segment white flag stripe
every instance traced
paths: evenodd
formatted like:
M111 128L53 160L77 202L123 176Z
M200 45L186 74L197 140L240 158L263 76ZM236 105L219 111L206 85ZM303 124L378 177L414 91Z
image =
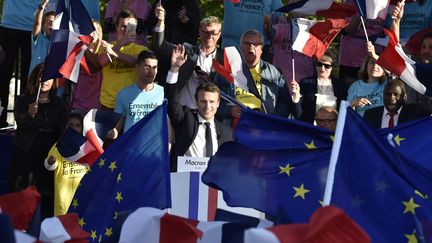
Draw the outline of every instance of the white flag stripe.
M241 56L236 47L232 46L230 47L226 47L225 50L225 54L229 62L230 68L231 66L232 75L234 79L234 85L246 91L249 91L247 84L247 79L243 72L243 69Z
M51 217L53 218L46 218L41 224L41 229L40 233L39 240L46 242L63 242L71 239L71 237L64 227L61 221L56 217Z
M316 22L317 21L312 21L305 19L300 18L294 22L293 29L293 38L294 42L293 45L293 49L297 51L302 53L303 49L310 38L310 35L309 30Z
M271 232L267 230L258 228L252 228L254 229L249 229L245 231L244 239L244 243L260 243L264 242L269 243L280 243L280 242L276 236Z
M138 208L138 209L129 215L124 222L121 230L119 242L122 243L128 243L143 242L143 236L145 236L145 242L159 242L160 234L160 222L162 217L164 216L165 212L159 209L147 207Z

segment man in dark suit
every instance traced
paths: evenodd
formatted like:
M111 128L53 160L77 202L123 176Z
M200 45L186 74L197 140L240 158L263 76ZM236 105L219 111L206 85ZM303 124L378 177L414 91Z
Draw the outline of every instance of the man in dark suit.
M188 58L184 65L180 68L178 83L179 101L190 108L195 109L196 107L194 95L196 89L200 83L194 72L195 66L199 66L201 70L209 74L211 79L214 77L215 73L214 73L212 61L220 57L217 50L217 43L220 37L222 23L216 16L210 16L201 20L199 30L200 42L199 46L194 43L184 43L183 45ZM153 48L158 55L162 58L169 58L176 45L165 40L164 34L165 22L165 9L161 6L157 6L155 10L155 14L158 20L153 33ZM166 86L165 85L160 83L160 85Z
M376 128L391 128L404 122L431 115L432 111L432 106L431 102L426 103L410 104L406 103L407 99L405 83L399 79L391 79L386 85L384 91L384 106L377 107L366 111L364 117L370 124Z
M213 155L221 144L232 139L232 129L215 119L215 115L219 106L220 100L220 91L217 86L209 82L200 84L197 88L195 94L195 101L198 109L191 109L180 104L177 89L177 83L180 67L186 62L187 58L184 46L179 45L172 51L171 68L167 76L166 94L168 99L168 111L171 122L175 132L175 142L171 151L171 170L176 171L178 156L209 157Z

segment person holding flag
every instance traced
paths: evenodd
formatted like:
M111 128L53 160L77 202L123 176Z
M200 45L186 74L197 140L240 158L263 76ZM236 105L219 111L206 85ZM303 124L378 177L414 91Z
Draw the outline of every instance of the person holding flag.
M264 42L264 38L262 34L256 30L246 30L241 37L241 54L246 65L243 65L243 73L246 74L249 91L244 90L238 87L222 78L217 78L217 83L223 92L235 98L243 104L252 109L264 112L264 113L273 114L283 117L287 117L291 114L296 120L300 117L302 112L301 107L300 85L294 80L289 81L288 86L281 73L275 66L261 59L263 52ZM218 112L218 117L225 119L236 119L240 118L241 112L241 107L234 105L230 105L223 101Z
M16 134L13 138L13 152L11 166L8 181L10 191L18 191L30 185L35 185L42 196L41 209L41 214L42 218L53 216L52 208L53 194L53 174L45 170L44 165L44 160L47 156L49 150L58 139L62 131L62 125L65 115L66 107L61 98L56 96L56 79L50 79L41 83L41 78L44 67L44 64L38 64L31 74L24 94L18 97L15 104L14 115L18 125Z

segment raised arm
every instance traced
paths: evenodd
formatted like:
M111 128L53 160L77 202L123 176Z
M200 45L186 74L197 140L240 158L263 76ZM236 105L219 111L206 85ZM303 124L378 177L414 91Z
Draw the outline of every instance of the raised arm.
M43 20L44 8L45 10L47 3L48 5L49 0L41 0L41 3L39 4L35 14L34 23L32 31L33 38L34 37L40 34L41 30L42 30Z

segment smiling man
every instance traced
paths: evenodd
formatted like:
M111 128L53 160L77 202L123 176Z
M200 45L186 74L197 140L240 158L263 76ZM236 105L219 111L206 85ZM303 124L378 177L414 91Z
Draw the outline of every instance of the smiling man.
M384 89L384 106L382 106L370 109L365 112L364 117L370 124L376 128L391 128L399 124L422 117L431 115L432 111L432 102L428 102L415 104L406 104L407 99L405 83L399 79L391 79L386 85Z
M195 99L197 109L191 109L180 104L178 95L176 91L180 67L185 63L188 58L185 54L185 48L179 45L172 51L171 68L167 76L167 85L166 89L168 101L168 111L171 122L175 132L175 143L171 152L171 170L176 172L177 156L208 157L214 155L220 145L225 142L232 140L232 130L214 118L220 103L220 91L218 87L212 83L202 83L196 88Z

